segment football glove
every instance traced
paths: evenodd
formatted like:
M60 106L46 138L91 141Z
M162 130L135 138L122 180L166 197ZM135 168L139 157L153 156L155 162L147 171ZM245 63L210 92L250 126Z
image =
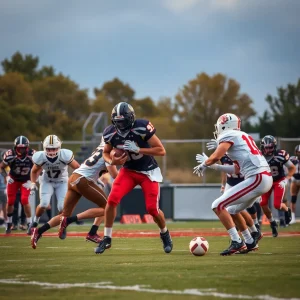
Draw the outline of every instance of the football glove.
M196 154L196 161L201 164L202 163L208 159L208 157L203 151L202 155L200 154Z
M286 158L280 155L276 155L278 156L274 156L274 160L280 163L284 163L286 159L284 159Z
M280 188L284 189L288 181L286 178L280 182L279 185Z
M31 189L31 186L32 184L30 180L27 180L27 182L25 182L22 186L26 188L27 189Z
M215 139L211 139L211 141L209 142L207 142L206 146L208 150L213 150L217 148L218 144L217 140Z
M133 152L137 154L139 153L140 149L135 143L134 141L126 140L124 144L124 145L123 149L128 151Z
M205 162L202 163L192 169L194 170L193 173L199 176L199 177L204 175L204 172L207 167L205 164Z
M14 181L10 176L7 176L6 179L7 184L11 184L15 182Z
M38 191L38 187L37 187L36 183L31 182L30 191L30 195L32 195L32 196L36 194L36 191Z

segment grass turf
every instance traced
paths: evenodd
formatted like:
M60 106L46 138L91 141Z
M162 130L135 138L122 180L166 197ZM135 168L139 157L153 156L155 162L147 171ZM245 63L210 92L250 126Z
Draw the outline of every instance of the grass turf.
M195 257L188 252L188 244L192 237L173 237L174 247L172 254L164 254L159 238L115 238L111 249L100 255L95 255L93 250L96 244L84 242L84 238L68 238L64 241L51 237L44 237L39 241L37 250L31 249L29 236L0 238L0 299L7 299L98 299L102 297L109 299L176 299L215 299L223 293L222 297L236 299L242 295L252 297L259 295L269 295L273 297L284 298L300 297L300 290L299 286L300 278L300 237L296 236L282 237L280 233L300 231L300 224L280 229L279 238L266 237L261 240L259 251L243 255L234 255L227 257L222 257L218 254L228 246L229 238L223 237L205 236L209 242L210 248L208 254L202 257ZM170 232L182 229L207 229L222 230L219 222L177 222L168 224ZM134 230L151 230L156 229L156 225L122 225L116 224L115 229ZM90 226L70 226L67 231L87 231ZM47 287L45 283L52 284L60 284L67 283L71 284L69 288L55 285ZM101 285L85 286L81 283L91 284L101 282ZM6 283L3 279L14 279L15 283ZM264 227L263 231L269 231L269 227ZM83 285L75 287L75 283ZM266 297L260 299L271 299Z

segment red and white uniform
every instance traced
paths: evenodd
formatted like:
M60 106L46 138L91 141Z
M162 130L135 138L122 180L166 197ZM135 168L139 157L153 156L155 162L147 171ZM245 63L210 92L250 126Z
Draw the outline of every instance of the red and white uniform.
M230 214L236 214L250 206L255 202L256 198L267 192L272 186L273 181L268 163L256 145L252 137L243 131L235 130L227 130L220 134L217 139L219 145L224 142L230 143L232 145L226 154L233 162L239 166L240 172L245 178L245 180L234 186L230 189L226 191L217 199L212 204L212 209L216 208L219 210L226 208Z

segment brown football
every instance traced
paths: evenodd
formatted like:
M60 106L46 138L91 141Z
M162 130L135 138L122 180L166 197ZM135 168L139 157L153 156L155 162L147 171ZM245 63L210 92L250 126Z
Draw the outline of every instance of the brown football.
M111 152L110 151L110 156L113 157L113 156L118 157L122 156L123 154L124 152L125 154L125 150L116 148L113 148Z

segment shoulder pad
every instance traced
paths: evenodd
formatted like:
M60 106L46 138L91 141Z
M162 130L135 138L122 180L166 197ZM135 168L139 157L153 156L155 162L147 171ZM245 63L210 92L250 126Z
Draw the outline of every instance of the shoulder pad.
M217 139L218 144L219 144L223 142L229 142L233 143L233 141L236 136L234 133L234 131L229 131L222 133Z
M113 125L109 125L109 126L105 128L103 134L103 138L105 143L110 143L110 141L112 137L116 132L116 130L114 126Z
M73 161L74 157L73 152L71 150L67 149L61 149L59 153L60 157L59 156L59 160L66 164L70 164Z
M148 140L155 134L156 130L156 129L150 121L145 119L137 119L134 124L133 129L132 127L131 131L139 135L145 140L147 141Z
M28 151L28 156L33 156L37 151L33 149L30 148Z
M41 166L45 163L46 159L46 156L44 151L38 151L33 154L32 159L33 163L39 166Z

